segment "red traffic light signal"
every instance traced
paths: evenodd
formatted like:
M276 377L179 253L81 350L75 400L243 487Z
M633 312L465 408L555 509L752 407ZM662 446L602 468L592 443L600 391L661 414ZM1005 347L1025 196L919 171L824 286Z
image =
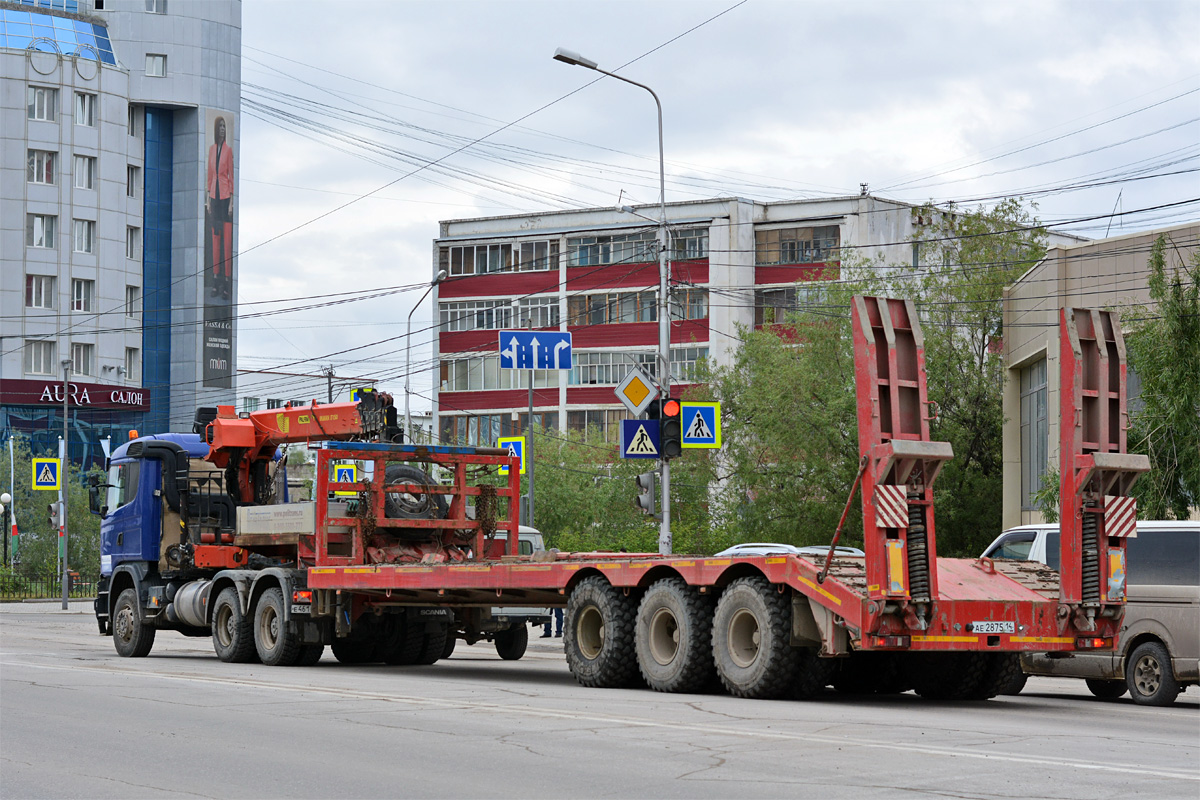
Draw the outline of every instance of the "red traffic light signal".
M681 407L678 401L674 399L669 398L662 402L661 414L663 418L669 418L678 417L681 411Z
M673 459L682 455L682 431L681 408L679 401L669 397L661 400L660 411L660 457L664 459Z

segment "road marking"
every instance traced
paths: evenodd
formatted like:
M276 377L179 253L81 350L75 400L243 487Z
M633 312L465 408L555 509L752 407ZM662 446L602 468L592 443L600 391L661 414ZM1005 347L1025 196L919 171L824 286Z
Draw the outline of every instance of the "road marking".
M664 722L641 718L522 706L375 693L332 687L313 687L256 680L162 674L140 670L97 665L54 665L7 660L0 663L4 666L46 670L105 673L124 676L137 675L168 681L209 684L322 695L427 707L521 714L536 717L624 725L636 727L783 741L808 742L843 747L857 747L870 750L887 750L941 757L955 757L997 762L1085 770L1200 782L1200 771L1153 769L1141 764L1097 763L1033 756L1003 752L980 752L955 748L846 737L724 727L698 724Z

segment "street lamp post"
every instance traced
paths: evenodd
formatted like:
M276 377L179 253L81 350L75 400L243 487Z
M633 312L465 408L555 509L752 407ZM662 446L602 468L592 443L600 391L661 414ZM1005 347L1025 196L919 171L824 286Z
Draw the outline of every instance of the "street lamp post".
M660 381L664 393L669 397L671 380L668 283L669 279L667 227L665 205L665 169L662 114L662 106L657 94L648 86L600 68L596 62L563 48L557 48L553 58L564 63L583 67L644 89L654 98L657 110L660 177L660 212L658 236L659 248L659 302L658 306ZM672 553L672 540L670 526L670 470L668 460L662 458L660 462L661 484L661 518L659 538L659 552L664 555Z
M60 523L62 531L62 610L69 610L69 586L70 580L68 558L69 540L68 517L69 493L69 375L72 368L72 360L64 359L62 363L64 377L63 386L63 423L62 454L59 467L59 476L61 491Z
M447 272L440 269L435 278L430 284L408 315L407 325L406 346L405 391L405 442L412 444L412 433L410 412L411 350L411 323L413 314L435 286L447 277Z
M9 518L11 511L12 496L7 492L5 492L0 495L0 517L2 517L3 531L0 535L3 535L3 562L1 566L8 566L9 562L9 554L8 541L10 533Z

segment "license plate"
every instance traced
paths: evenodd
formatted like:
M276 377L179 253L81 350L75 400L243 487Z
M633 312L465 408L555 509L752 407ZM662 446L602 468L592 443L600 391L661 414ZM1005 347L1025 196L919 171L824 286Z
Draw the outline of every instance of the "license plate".
M290 611L294 614L311 614L311 606L306 604L293 604Z
M976 621L972 623L972 630L974 633L991 634L998 634L1005 633L1010 634L1015 633L1015 623L1011 621Z

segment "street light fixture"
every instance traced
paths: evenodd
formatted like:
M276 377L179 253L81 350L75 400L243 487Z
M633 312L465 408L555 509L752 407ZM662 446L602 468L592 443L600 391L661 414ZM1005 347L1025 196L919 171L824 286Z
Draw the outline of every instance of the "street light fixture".
M598 63L579 54L559 47L552 58L564 63L589 69L646 90L654 99L657 110L660 180L660 212L658 237L659 243L659 359L661 366L661 385L665 396L669 396L671 379L668 283L669 278L668 257L668 242L665 203L665 168L662 113L661 103L656 93L648 86L600 68ZM661 494L662 514L659 537L659 550L663 555L672 553L672 543L670 527L670 471L668 459L661 459Z
M411 328L412 316L434 287L444 280L447 276L446 270L442 269L430 284L408 315L407 325L406 346L405 395L405 442L412 444L412 433L410 412L411 338Z

